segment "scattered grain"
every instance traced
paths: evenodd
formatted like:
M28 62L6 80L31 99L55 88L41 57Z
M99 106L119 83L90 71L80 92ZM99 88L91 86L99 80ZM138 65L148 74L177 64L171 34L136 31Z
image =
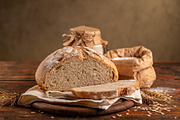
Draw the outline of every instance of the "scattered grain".
M126 115L129 115L129 113L126 113Z
M113 119L117 118L115 117L117 116L112 116Z
M165 111L170 112L171 111L169 105L166 103L170 103L174 100L172 100L172 96L169 96L169 94L164 94L164 92L160 92L150 90L146 90L142 89L141 91L141 95L143 100L144 105L135 107L133 107L135 112L136 111L138 110L138 109L143 111L147 111L148 114L146 115L150 117L153 113L157 113L163 115L164 115L166 114L162 111ZM172 107L178 107L174 105L173 105ZM169 91L167 90L165 92L166 93ZM128 114L130 113L126 113L126 115Z
M31 113L33 114L37 112L32 111Z
M118 118L119 117L123 116L121 114L117 114Z
M54 116L51 116L51 119L54 119Z
M147 110L148 114L152 114L149 110L148 112Z
M165 90L164 93L167 93L168 91L169 90Z
M163 115L165 114L163 112L159 112Z

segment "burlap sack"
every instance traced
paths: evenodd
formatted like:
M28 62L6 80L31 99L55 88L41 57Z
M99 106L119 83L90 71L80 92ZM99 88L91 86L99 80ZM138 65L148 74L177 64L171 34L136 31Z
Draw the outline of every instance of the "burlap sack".
M112 60L115 64L118 70L119 76L120 74L120 79L131 78L133 78L139 81L141 89L142 88L146 88L151 86L156 78L155 72L152 66L153 64L153 58L151 50L148 49L142 46L135 46L137 47L128 48L124 48L113 50L108 51L104 56L105 56Z
M155 80L156 80L156 74L154 69L151 65L150 67L148 67L139 71L135 73L134 78L139 81L139 84L140 88L150 88Z

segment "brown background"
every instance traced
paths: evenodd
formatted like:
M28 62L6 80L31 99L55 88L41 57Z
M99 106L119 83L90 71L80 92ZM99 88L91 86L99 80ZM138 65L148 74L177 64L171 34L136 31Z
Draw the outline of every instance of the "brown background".
M42 60L49 54L55 50L62 47L62 39L61 35L68 32L69 28L84 25L92 26L100 29L102 33L102 38L109 41L108 49L113 49L125 47L131 47L139 45L145 46L153 51L155 61L180 61L180 0L0 0L0 60L16 60L20 61L29 60Z

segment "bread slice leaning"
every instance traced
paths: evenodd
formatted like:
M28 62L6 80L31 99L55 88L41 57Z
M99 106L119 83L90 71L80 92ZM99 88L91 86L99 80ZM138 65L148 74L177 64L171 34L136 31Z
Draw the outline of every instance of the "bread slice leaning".
M118 82L106 83L107 84L95 85L82 87L72 88L71 90L74 95L75 96L80 98L95 99L102 99L113 98L120 97L122 95L132 94L134 92L139 89L139 83L137 81L133 80L119 80Z

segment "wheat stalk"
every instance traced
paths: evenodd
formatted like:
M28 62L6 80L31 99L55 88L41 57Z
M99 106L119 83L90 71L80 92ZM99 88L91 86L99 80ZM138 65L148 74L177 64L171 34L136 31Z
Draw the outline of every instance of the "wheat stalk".
M15 105L16 101L19 97L21 94L16 92L12 92L0 91L0 107L7 105L11 105L11 106Z
M172 102L172 101L171 97L167 96L161 92L158 91L158 92L150 90L142 90L141 88L141 94L143 101L143 103L147 104L150 105L148 104L153 104L159 102L164 102L168 103Z

